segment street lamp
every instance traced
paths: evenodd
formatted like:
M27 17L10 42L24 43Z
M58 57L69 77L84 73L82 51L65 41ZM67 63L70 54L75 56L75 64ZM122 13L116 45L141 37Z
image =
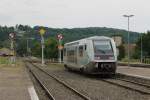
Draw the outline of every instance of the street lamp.
M142 41L142 37L143 35L141 33L141 63L143 63L142 59L143 61L143 48Z
M122 16L128 18L128 66L130 66L130 49L129 51L130 47L129 49L130 40L129 29L129 21L130 17L133 17L135 15L124 15Z

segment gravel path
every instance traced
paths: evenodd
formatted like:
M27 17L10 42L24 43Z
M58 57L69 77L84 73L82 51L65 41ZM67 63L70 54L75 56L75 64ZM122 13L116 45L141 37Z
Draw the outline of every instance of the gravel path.
M62 80L66 82L70 85L74 87L79 91L86 95L90 96L93 100L150 100L150 96L148 95L143 95L137 92L136 92L126 89L113 85L110 84L102 81L101 82L100 77L98 81L96 76L96 79L95 77L93 78L89 77L76 73L69 72L65 70L62 66L58 66L57 64L51 64L53 65L49 65L49 67L41 67L44 69L48 71L49 73L54 74Z

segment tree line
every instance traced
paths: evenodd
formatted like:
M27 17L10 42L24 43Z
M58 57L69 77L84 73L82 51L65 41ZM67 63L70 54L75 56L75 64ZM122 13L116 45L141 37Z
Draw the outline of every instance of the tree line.
M96 27L78 28L52 28L41 26L37 26L31 27L27 25L17 25L14 27L0 26L0 48L5 47L9 47L10 45L8 41L9 41L9 33L14 32L16 33L16 50L18 54L19 55L23 56L23 55L27 54L27 38L34 38L34 40L29 40L29 47L31 48L29 53L30 53L35 56L41 56L41 48L39 30L42 28L46 30L46 34L44 35L45 39L45 48L46 48L44 52L46 56L46 58L56 58L57 56L57 49L58 43L57 38L57 34L62 33L64 38L63 40L63 44L64 43L92 36L96 35L101 36L108 36L110 37L114 35L119 35L123 37L124 44L125 43L127 43L127 34L128 34L126 30L117 29L104 27ZM139 40L140 34L136 32L130 32L130 42L133 43L137 43L138 46L139 44ZM140 49L137 45L137 50ZM120 47L121 49L123 48L121 47ZM138 50L137 52L139 52ZM144 39L144 36L143 37ZM135 56L136 58L136 55Z

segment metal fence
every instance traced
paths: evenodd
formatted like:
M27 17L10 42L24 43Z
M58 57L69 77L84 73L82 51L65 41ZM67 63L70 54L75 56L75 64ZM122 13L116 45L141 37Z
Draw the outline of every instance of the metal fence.
M142 61L142 63L149 64L150 64L150 58L144 58Z
M148 57L144 57L141 62L141 59L130 59L130 63L139 63L146 64L150 64L150 58ZM127 63L128 61L128 59L124 59L121 61L119 62L123 62Z

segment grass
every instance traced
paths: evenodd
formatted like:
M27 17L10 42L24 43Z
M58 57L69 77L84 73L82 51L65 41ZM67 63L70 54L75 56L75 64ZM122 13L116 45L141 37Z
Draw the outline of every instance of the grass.
M145 64L150 64L150 59L145 59L144 58L143 63L141 63L141 60L139 59L130 59L130 62L134 64ZM127 63L128 61L128 59L126 58L123 59L119 62Z
M11 64L10 60L10 57L0 57L0 64ZM16 64L14 62L12 64Z
M8 57L0 57L0 64L9 64L10 62Z

